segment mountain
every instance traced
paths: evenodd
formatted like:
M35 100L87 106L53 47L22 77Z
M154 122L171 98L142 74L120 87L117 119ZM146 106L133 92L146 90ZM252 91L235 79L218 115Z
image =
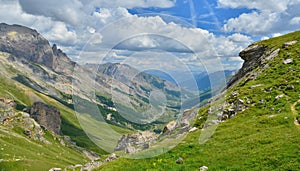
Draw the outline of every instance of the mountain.
M174 84L159 78L139 71L127 65L117 64L105 64L94 67L81 66L70 60L55 44L51 47L49 42L35 30L19 25L9 25L0 23L0 98L13 104L13 107L4 107L7 105L1 103L0 122L1 137L0 146L5 150L0 156L0 163L1 169L34 170L46 170L56 166L64 168L68 166L72 167L76 164L85 165L91 158L91 154L96 153L101 155L113 150L121 136L136 129L163 130L164 124L177 117L179 111L177 107L181 101L180 89ZM87 136L93 136L83 131L100 129L94 137L99 140L95 141ZM22 145L27 143L27 147L35 150L29 151ZM107 134L113 130L115 135ZM27 125L37 125L32 128ZM164 103L159 101L165 99ZM151 120L155 118L155 123Z
M105 64L98 67L89 67L81 66L70 60L55 44L51 47L48 41L34 30L18 25L9 25L2 23L0 26L1 32L0 47L0 51L10 54L8 59L5 63L15 68L19 71L17 75L11 78L35 90L59 100L72 103L72 94L78 102L76 103L80 105L79 101L87 100L97 104L99 108L103 108L101 113L105 119L110 112L115 120L108 121L116 125L120 125L132 127L136 129L146 129L145 123L151 123L154 117L148 113L163 113L163 116L159 122L167 122L180 112L176 108L181 103L180 94L180 89L175 84L145 73L141 73L137 70L127 65L115 64ZM153 107L149 101L152 97L150 93L157 91L166 96L166 104L159 104L165 106ZM116 112L115 107L117 107L122 112ZM162 112L163 107L168 112ZM95 116L94 112L89 114ZM113 103L118 105L114 107ZM136 78L134 74L138 74ZM82 106L77 107L82 109Z
M254 43L244 50L240 52L240 56L244 61L242 68L231 78L226 89L219 94L211 98L206 105L199 109L194 126L199 129L194 132L189 133L185 139L176 147L162 155L148 159L136 160L122 158L114 162L105 164L98 169L101 170L117 170L122 168L122 170L157 170L161 169L166 170L201 170L205 168L209 170L299 170L300 166L298 149L300 148L299 115L300 107L299 96L300 88L299 84L300 62L299 54L300 48L300 30L286 35Z
M50 46L49 42L34 30L18 25L0 24L0 138L0 169L5 170L48 170L56 167L72 170L88 169L103 170L196 170L208 168L210 170L299 170L300 166L298 159L300 146L299 117L299 81L300 66L299 68L300 31L255 43L239 53L244 62L242 68L229 80L226 88L207 101L203 101L200 109L195 108L184 110L183 114L178 116L180 108L177 104L194 104L193 98L199 98L179 88L176 84L145 72L141 72L125 64L116 63L79 65L71 61L56 45ZM133 157L145 154L150 155L159 151L162 155L136 160L118 156L133 154ZM158 121L152 121L151 118L157 117Z
M199 92L209 91L211 88L211 82L210 78L211 79L217 80L215 84L222 84L222 82L228 82L231 76L235 75L236 70L227 70L214 72L209 74L206 72L194 72L190 74L186 74L188 75L186 77L184 73L176 73L176 76L181 79L179 80L174 80L170 75L160 71L152 70L147 70L149 71L145 71L145 72L156 76L168 81L179 84L180 85L185 89L191 91L201 91ZM218 77L225 77L226 80L224 80Z

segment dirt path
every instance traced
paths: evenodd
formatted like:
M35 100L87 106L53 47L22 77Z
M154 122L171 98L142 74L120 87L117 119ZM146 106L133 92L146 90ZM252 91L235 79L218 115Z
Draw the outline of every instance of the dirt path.
M297 109L296 111L295 106L298 104L296 103L300 103L300 98L299 100L292 104L290 108L292 112L294 119L294 124L297 125L297 126L300 130L300 125L298 120L296 119L297 113Z

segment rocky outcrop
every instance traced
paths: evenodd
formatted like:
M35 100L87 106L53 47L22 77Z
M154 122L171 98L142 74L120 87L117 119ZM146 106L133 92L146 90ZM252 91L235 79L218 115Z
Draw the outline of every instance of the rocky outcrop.
M61 49L58 49L56 44L55 43L52 47L52 49L53 53L56 57L54 61L53 69L57 72L59 73L63 73L69 76L71 76L73 73L74 68L76 64L76 63L71 60Z
M243 77L248 73L258 66L260 62L259 63L260 59L263 55L265 53L266 47L265 47L261 45L250 45L250 46L239 53L239 55L244 61L242 68L239 70L237 74L232 77L228 84L228 87L232 86L233 84Z
M127 134L122 136L118 142L117 146L115 147L115 151L118 151L125 150L125 153L135 153L135 152L149 148L150 145L154 143L157 138L157 136L155 133L147 131L143 131L145 132L139 132L132 134Z
M60 113L58 109L54 107L41 102L35 102L32 107L28 110L31 117L39 123L40 125L49 130L52 131L57 134L61 134L61 122Z

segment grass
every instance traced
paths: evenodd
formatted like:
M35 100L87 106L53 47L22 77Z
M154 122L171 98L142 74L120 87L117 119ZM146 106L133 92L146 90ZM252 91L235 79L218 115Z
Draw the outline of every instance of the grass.
M88 162L88 160L83 153L72 147L65 147L58 142L56 137L50 134L46 134L47 140L52 143L49 145L41 143L32 139L28 139L23 133L24 129L17 125L13 127L0 125L0 170L48 170L52 167L61 167L63 168L69 165L80 164L84 164ZM79 146L102 155L108 153L102 149L91 140L89 138L83 130L74 111L70 105L66 105L64 98L68 99L68 95L62 93L63 99L58 99L38 92L15 80L9 79L21 73L16 70L6 65L0 69L4 71L0 76L0 96L14 100L17 104L17 108L15 112L33 104L37 100L43 101L48 104L57 107L61 113L62 121L62 131L64 135L68 135ZM123 134L131 132L129 130L121 128L115 126L111 126L111 129ZM87 122L95 125L104 123L102 123L84 115ZM108 133L98 129L98 136L104 136L109 137ZM115 136L113 141L117 141Z
M35 140L29 139L24 135L19 133L23 129L17 127L12 130L7 129L1 126L0 131L0 151L1 149L0 157L2 161L0 163L0 170L48 170L53 167L61 167L63 168L69 165L80 164L85 164L88 160L82 153L71 147L62 146L58 140L54 138L51 134L47 132L44 136L51 144L44 144Z
M189 171L198 170L202 166L208 166L209 170L300 170L300 135L299 126L294 124L294 117L290 106L299 100L300 85L300 32L298 31L284 36L256 43L267 47L274 50L281 47L279 55L272 60L268 62L269 67L263 67L257 68L254 72L260 71L262 72L255 80L249 80L243 79L235 86L228 90L225 96L227 102L235 102L238 98L251 103L245 104L246 109L233 118L219 124L216 130L210 139L205 144L199 144L199 138L202 130L189 134L184 141L173 149L160 156L147 159L136 160L132 159L122 158L104 165L97 170L182 170ZM207 112L209 105L199 110L195 126L202 128L207 118ZM298 40L297 44L283 49L281 44L294 40ZM289 58L293 58L293 63L284 65L282 61ZM181 156L184 160L183 164L176 164L175 160ZM230 96L232 92L238 92L238 96L235 99ZM300 105L298 103L295 107L296 111L299 112ZM285 95L281 98L276 100L276 96L281 94ZM288 89L287 85L293 85L295 89ZM218 101L210 105L215 106L219 103Z

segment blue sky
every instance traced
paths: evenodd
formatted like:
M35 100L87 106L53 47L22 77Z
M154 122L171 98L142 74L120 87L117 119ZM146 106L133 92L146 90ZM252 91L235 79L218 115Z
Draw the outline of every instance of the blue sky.
M178 17L188 22L193 26L208 30L216 34L226 34L221 31L222 26L225 22L227 20L231 18L235 18L244 13L250 13L252 10L245 8L230 9L228 8L217 8L217 1L197 0L187 0L185 1L176 1L176 3L173 7L167 8L143 8L137 7L129 10L130 13L140 15L144 15L150 13L166 14Z
M19 24L33 28L39 32L52 43L57 44L68 56L80 63L133 62L141 69L149 68L158 66L155 61L159 60L162 69L173 71L178 69L177 65L185 65L196 72L206 69L211 71L240 68L243 62L238 56L239 52L253 42L281 35L296 30L300 28L300 0L270 0L266 1L232 0L134 0L127 1L121 0L17 0L0 0L0 22L11 24ZM171 56L179 60L165 60L166 56Z

